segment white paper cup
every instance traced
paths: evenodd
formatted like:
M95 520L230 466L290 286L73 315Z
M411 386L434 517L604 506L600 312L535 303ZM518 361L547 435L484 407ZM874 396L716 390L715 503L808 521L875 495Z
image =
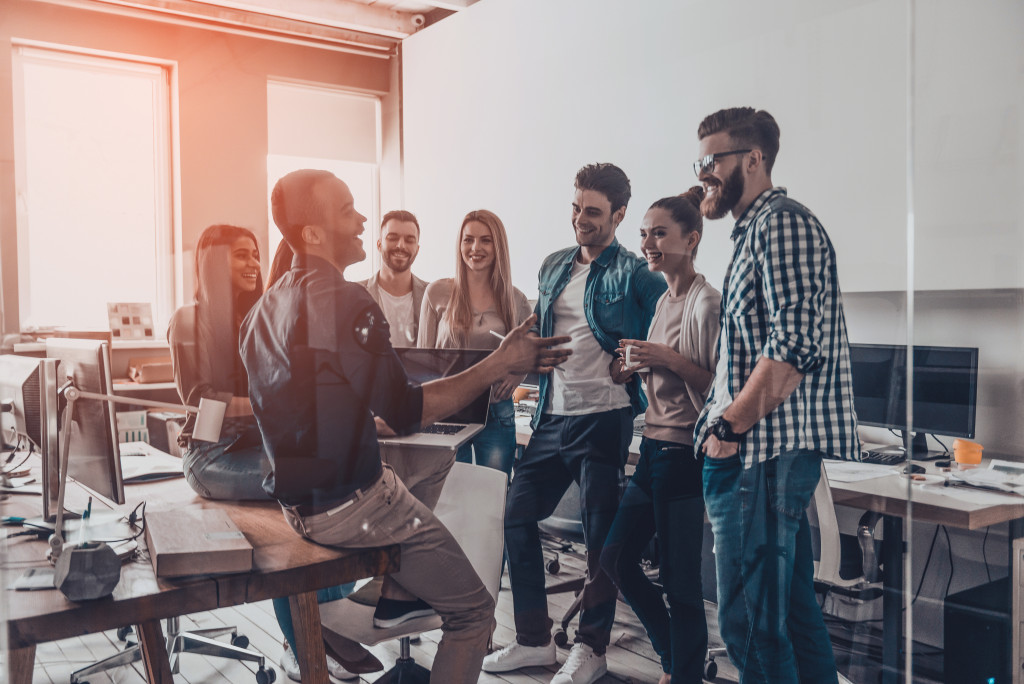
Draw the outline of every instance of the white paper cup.
M205 398L201 398L196 423L193 429L192 438L197 440L215 443L219 441L227 404L217 400Z

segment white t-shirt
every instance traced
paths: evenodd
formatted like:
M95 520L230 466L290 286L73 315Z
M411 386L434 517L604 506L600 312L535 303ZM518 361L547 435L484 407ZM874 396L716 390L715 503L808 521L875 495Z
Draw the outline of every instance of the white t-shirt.
M586 415L630 406L630 399L625 386L612 381L609 370L613 356L605 352L591 330L584 312L584 293L590 265L574 261L569 282L552 304L554 319L554 336L568 336L572 338L568 346L574 352L563 364L556 366L551 375L550 399L545 408L546 412L557 415Z
M378 288L381 307L390 327L390 339L393 347L415 347L417 334L416 319L413 303L413 295L411 291L404 295L395 297L387 292L382 288Z

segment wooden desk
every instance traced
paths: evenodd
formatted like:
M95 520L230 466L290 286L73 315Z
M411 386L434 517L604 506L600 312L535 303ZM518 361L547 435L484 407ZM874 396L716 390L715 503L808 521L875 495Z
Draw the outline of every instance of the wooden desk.
M883 535L881 552L883 567L883 633L882 684L895 684L902 678L900 651L903 640L903 600L907 589L904 585L904 523L922 522L973 530L983 529L991 525L1008 522L1011 560L1014 540L1024 536L1024 497L1015 502L1008 496L1006 503L969 503L925 487L914 486L908 489L908 480L895 475L850 483L829 482L834 503L882 513ZM934 464L924 464L928 473L939 473ZM1007 597L1007 606L1012 606L1011 597ZM979 467L987 467L987 457Z
M148 557L123 565L121 579L111 597L83 603L71 603L57 590L6 593L10 609L7 622L10 684L31 684L36 644L137 624L148 681L152 684L172 684L170 666L159 621L164 618L290 595L297 646L297 658L304 682L329 683L315 590L398 570L398 546L373 549L341 550L323 547L303 539L288 526L276 502L217 502L200 499L181 478L127 487L128 509L141 500L147 500L147 510L173 510L188 507L225 509L254 547L254 568L250 573L165 580L156 577ZM10 541L5 561L15 577L29 567L47 567L45 543L24 536ZM38 516L41 506L39 497L18 496L4 501L4 515ZM68 491L69 506L81 506L85 501L83 491L73 486Z

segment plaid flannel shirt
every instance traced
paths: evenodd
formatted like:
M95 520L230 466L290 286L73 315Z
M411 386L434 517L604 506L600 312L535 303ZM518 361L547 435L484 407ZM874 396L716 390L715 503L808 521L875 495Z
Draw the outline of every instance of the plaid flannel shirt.
M834 250L822 225L806 207L787 197L785 188L775 186L757 197L738 220L731 236L735 247L723 288L718 378L695 428L696 449L702 448L709 419L720 416L744 386L761 356L790 364L805 376L795 391L746 433L738 449L745 468L795 449L811 449L838 458L858 460L860 451L854 407L850 355Z

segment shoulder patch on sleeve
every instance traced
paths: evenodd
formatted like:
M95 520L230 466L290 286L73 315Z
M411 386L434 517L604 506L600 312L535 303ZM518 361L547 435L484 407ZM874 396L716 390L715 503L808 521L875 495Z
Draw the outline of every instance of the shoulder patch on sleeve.
M381 310L374 305L370 305L354 318L353 327L353 337L358 346L369 353L378 355L386 353L391 350L390 337L390 327Z

